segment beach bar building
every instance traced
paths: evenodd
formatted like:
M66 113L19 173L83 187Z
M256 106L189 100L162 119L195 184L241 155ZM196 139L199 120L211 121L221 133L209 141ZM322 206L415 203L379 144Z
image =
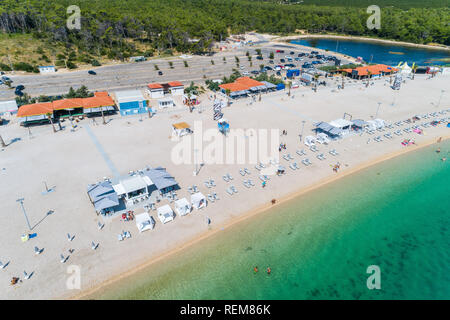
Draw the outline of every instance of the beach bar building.
M109 96L107 92L95 92L93 97L86 98L82 99L84 113L88 116L100 115L102 113L107 114L116 113L116 108L113 99Z
M120 203L119 198L115 192L110 181L105 181L94 184L87 186L87 193L89 197L91 202L94 206L95 209L98 214L107 215L112 214L117 211L121 207Z
M332 139L336 139L341 138L345 136L351 132L353 124L354 123L350 121L345 119L338 119L330 122L329 123L325 122L320 122L315 125L316 127L314 130L318 133L324 133L330 137Z
M181 82L177 81L173 81L168 83L170 93L174 96L180 96L184 94L184 86Z
M115 95L118 107L121 115L124 116L148 112L147 106L147 102L140 90L126 90L124 91L115 91Z
M259 81L254 80L249 77L241 77L237 79L233 83L229 83L218 85L221 89L222 93L226 94L229 89L230 93L230 97L234 99L248 96L248 94L253 93L265 92L269 88L265 84Z
M21 124L25 125L37 123L45 123L49 121L49 117L53 119L53 106L51 102L45 102L41 103L38 103L20 106L18 110L17 115Z

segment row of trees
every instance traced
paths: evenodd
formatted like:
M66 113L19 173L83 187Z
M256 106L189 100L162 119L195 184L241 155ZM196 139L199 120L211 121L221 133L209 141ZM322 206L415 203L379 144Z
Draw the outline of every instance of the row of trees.
M287 5L273 1L224 0L93 0L89 1L75 0L2 0L0 4L0 31L7 33L29 33L51 45L62 45L69 48L73 47L92 56L106 56L110 58L123 59L135 53L141 43L161 52L184 52L203 53L211 50L215 41L224 40L230 33L240 33L252 30L277 34L284 33L292 33L299 29L312 33L328 32L381 37L418 43L434 42L449 45L450 25L450 11L449 7L437 8L412 8L408 10L392 7L382 8L381 30L369 30L366 26L366 21L369 15L364 8L358 7L299 5ZM81 10L81 30L69 30L66 25L68 15L66 11L69 5L78 5ZM153 55L154 50L146 50L145 55Z

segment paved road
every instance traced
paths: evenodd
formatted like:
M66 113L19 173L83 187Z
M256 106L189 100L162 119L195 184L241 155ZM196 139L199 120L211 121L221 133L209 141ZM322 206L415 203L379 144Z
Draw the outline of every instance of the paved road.
M258 70L260 64L269 65L269 52L274 52L278 48L285 48L285 45L279 44L264 43L253 47L246 46L230 52L224 52L218 53L211 57L205 56L196 56L186 59L175 57L151 60L143 62L122 64L93 68L98 75L90 75L84 70L48 75L9 75L15 85L21 84L25 86L25 92L31 96L48 95L58 95L67 93L70 87L77 88L83 85L87 86L89 90L94 91L106 90L111 91L129 89L144 88L148 83L157 82L180 81L187 85L192 81L203 84L206 79L219 79L230 75L236 66L235 55L240 59L240 65L245 67L242 71ZM14 90L1 86L0 91L0 100L14 99ZM263 54L264 60L257 60L255 49L260 48ZM279 63L279 59L290 53L286 51L284 54L275 54L275 63ZM300 52L309 51L293 46L289 46L290 51ZM250 63L245 55L248 50L251 54L253 66L251 68ZM163 72L162 76L158 75L155 65ZM184 67L184 60L188 63L189 67ZM169 61L173 62L173 69L169 65ZM294 64L300 64L304 62L294 62ZM222 60L226 57L226 63ZM214 60L214 66L210 61Z

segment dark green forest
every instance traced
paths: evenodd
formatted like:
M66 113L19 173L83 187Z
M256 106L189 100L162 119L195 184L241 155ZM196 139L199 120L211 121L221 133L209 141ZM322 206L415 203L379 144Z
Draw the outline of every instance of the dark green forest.
M366 26L366 21L369 15L366 11L366 7L371 1L348 1L344 0L326 1L319 0L315 1L304 0L302 4L297 1L215 0L55 0L48 1L36 0L1 0L0 5L0 32L13 36L17 34L30 34L36 39L40 39L46 46L61 45L70 50L76 50L95 57L105 57L122 60L137 53L152 56L156 52L188 52L197 53L206 52L212 48L212 42L224 39L231 33L242 33L248 31L278 34L291 34L300 29L310 33L333 33L384 38L417 43L436 43L450 45L450 16L449 1L434 0L420 1L415 0L377 1L382 9L381 30L369 30ZM66 27L67 7L75 4L81 8L81 30L70 30ZM145 45L146 51L136 52L139 44ZM398 6L389 4L398 2Z

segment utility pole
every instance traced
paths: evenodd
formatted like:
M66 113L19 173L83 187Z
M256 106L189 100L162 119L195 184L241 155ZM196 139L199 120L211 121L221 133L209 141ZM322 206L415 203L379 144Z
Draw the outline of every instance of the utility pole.
M441 99L443 95L443 93L446 91L443 89L442 88L441 93L437 106L438 108L440 105Z
M6 145L1 135L0 136L0 143L2 147L6 147Z
M378 105L375 117L376 120L377 118L380 106L382 103L380 102L378 102Z
M304 120L302 120L302 128L300 136L300 144L302 141L303 133L304 129L304 125L306 121Z
M18 202L22 205L21 206L22 210L26 220L27 224L29 228L29 230L33 230L32 229L29 222L25 209L23 204L24 198L20 198L15 201Z

